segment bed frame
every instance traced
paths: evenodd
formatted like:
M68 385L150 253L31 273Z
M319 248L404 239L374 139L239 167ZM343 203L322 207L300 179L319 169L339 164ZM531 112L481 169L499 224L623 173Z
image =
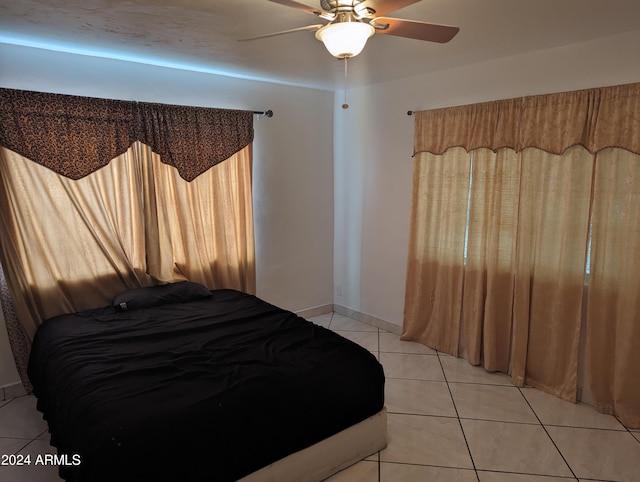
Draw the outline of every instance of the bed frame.
M315 482L323 480L348 467L384 449L387 444L387 415L386 408L375 415L351 427L308 448L288 456L243 478L238 482L270 482L293 481Z

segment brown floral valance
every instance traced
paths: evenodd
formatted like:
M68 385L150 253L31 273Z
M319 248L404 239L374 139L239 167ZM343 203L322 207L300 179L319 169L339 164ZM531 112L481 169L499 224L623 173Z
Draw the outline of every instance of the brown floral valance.
M0 145L72 179L79 179L106 165L114 158L123 153L136 141L144 142L160 155L162 162L174 166L185 180L190 181L214 165L227 159L253 141L253 113L248 111L182 106L102 99L8 89L0 89Z
M470 105L416 112L414 144L414 153L423 152L441 154L451 147L462 147L469 151L479 148L488 148L494 151L505 146L519 152L528 147L534 147L555 154L560 154L573 145L581 145L593 153L609 147L619 147L640 155L640 83L625 85L553 94L524 97Z

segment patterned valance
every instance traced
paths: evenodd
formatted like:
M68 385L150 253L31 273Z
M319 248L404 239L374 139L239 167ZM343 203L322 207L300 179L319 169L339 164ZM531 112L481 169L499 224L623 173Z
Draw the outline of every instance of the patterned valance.
M425 152L441 154L451 147L462 147L469 151L479 148L488 148L494 151L504 146L519 152L526 147L534 147L555 154L561 154L569 147L580 144L593 153L609 147L618 147L640 155L640 83L625 85L527 97L417 112L415 122L414 153Z
M190 181L216 164L227 159L253 141L253 113L249 111L232 110L112 100L7 89L0 89L0 145L72 179L79 179L106 165L114 158L123 153L136 141L144 142L160 155L162 162L174 166L185 180Z

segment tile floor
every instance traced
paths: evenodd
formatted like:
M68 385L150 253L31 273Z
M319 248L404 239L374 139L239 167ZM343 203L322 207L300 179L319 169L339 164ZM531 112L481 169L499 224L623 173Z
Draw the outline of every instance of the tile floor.
M487 482L550 482L566 480L593 481L640 481L640 430L628 430L614 417L597 413L588 405L565 402L534 389L512 387L506 375L489 373L468 363L414 343L400 341L398 336L338 314L326 314L310 319L358 343L376 355L384 367L386 378L386 404L388 412L388 448L332 476L327 482L396 482L400 481ZM14 389L0 391L0 454L43 454L55 452L48 442L47 426L35 408L35 399ZM19 467L0 466L0 480L14 482L40 482L59 481L56 468L43 466Z

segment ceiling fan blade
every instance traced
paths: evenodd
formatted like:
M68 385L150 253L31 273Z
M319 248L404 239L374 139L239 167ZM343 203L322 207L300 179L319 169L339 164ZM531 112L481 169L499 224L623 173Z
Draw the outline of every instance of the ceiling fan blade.
M366 0L357 7L362 7L369 8L374 10L376 16L379 16L387 14L413 4L417 3L422 0Z
M451 40L458 33L460 29L457 27L427 23L418 21L400 19L389 17L380 17L374 19L371 23L376 29L376 34L384 34L414 39L441 43L445 43Z
M294 0L268 0L274 3L304 11L308 13L313 14L317 16L331 20L336 17L332 13L300 3Z
M260 39L282 35L283 35L300 31L309 31L316 30L322 27L324 24L315 24L317 25L312 25L276 32L247 38L239 39L239 41L248 41Z

